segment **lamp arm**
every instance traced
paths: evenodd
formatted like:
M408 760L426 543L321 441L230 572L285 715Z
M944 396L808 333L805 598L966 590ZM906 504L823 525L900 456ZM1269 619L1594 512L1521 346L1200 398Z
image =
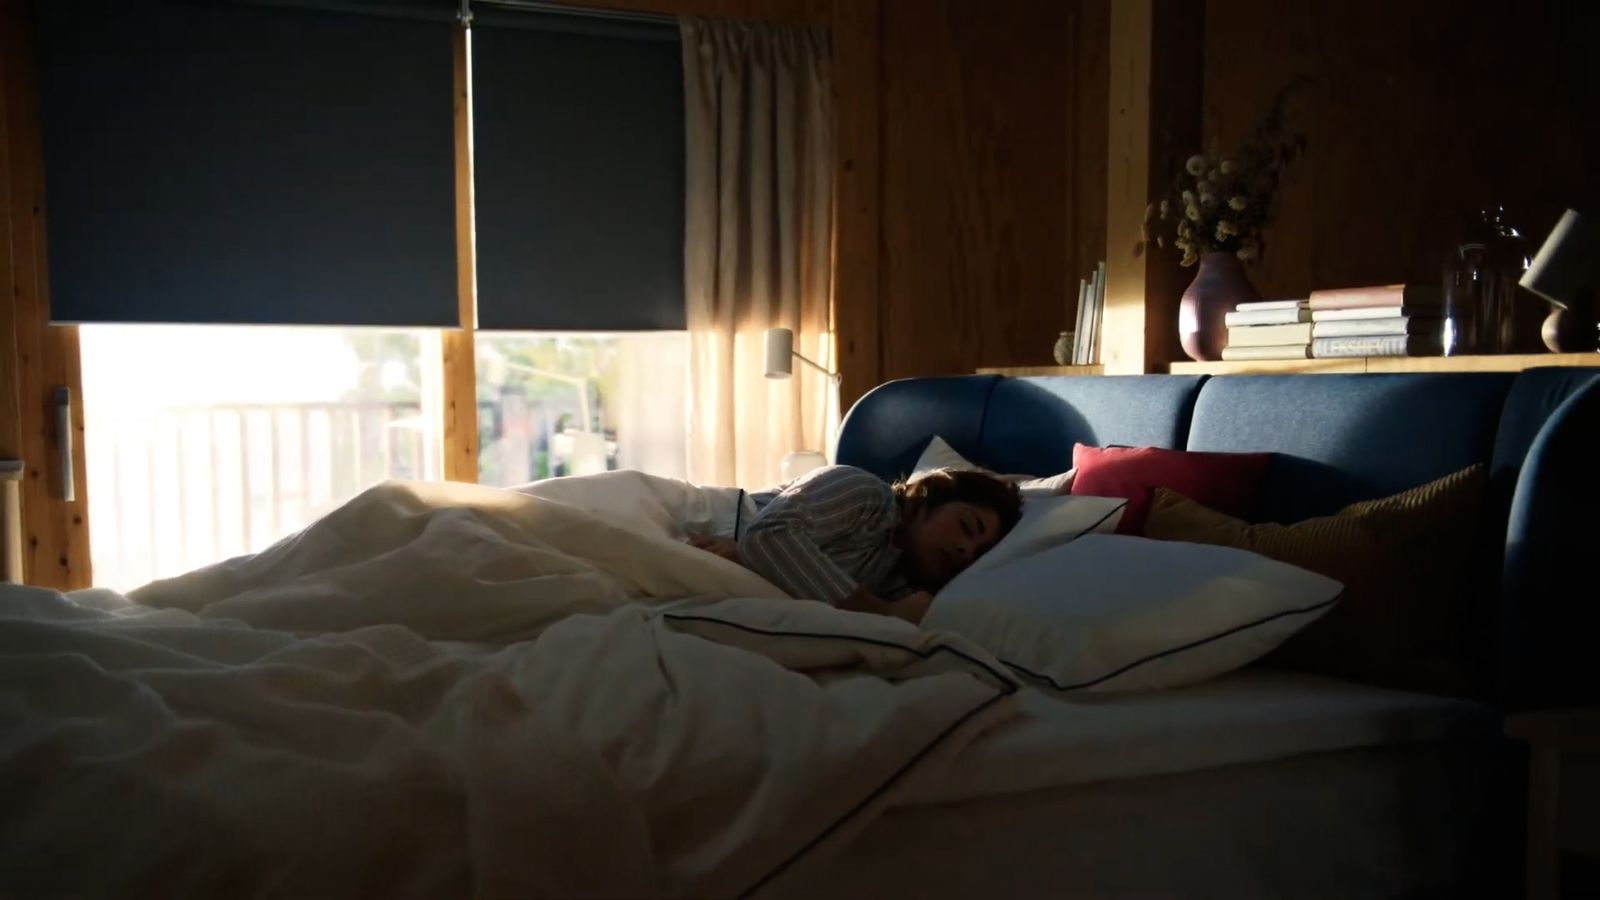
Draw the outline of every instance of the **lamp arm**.
M827 376L834 385L840 384L841 379L841 375L836 372L830 371L818 363L801 354L797 351L791 351L793 356L813 368Z

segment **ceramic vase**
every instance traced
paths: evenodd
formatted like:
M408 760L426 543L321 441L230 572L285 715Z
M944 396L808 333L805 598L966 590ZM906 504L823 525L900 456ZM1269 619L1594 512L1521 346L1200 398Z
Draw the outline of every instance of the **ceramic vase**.
M1226 315L1240 303L1259 301L1260 296L1246 276L1243 264L1233 253L1211 252L1201 256L1195 278L1183 294L1179 308L1179 331L1182 348L1191 359L1198 361L1219 361L1227 341Z
M1061 332L1053 347L1053 358L1058 366L1065 366L1071 364L1073 359L1074 339L1074 332Z

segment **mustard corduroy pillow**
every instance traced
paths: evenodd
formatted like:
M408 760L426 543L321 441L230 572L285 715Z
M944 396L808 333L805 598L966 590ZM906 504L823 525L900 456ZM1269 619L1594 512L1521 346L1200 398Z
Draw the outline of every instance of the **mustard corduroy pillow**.
M1464 605L1470 601L1479 525L1485 501L1486 471L1481 463L1394 496L1355 503L1334 514L1290 524L1251 524L1211 509L1167 489L1157 489L1144 531L1148 538L1241 548L1337 579L1347 590L1335 608L1264 659L1264 663L1400 688L1458 694L1469 689Z

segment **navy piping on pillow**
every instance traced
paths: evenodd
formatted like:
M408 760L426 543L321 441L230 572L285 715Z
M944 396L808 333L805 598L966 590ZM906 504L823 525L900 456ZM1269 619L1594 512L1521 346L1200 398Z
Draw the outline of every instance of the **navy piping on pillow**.
M1102 518L1076 535L1071 539L1074 541L1090 533L1110 519L1112 515L1124 510L1127 504L1126 499L1124 502L1118 505L1105 514Z
M1054 679L1002 658L1001 661L1014 670L1032 679L1043 682L1058 691L1067 692L1088 688L1104 682L1152 661L1210 643L1243 631L1263 625L1288 616L1310 614L1332 605L1343 597L1342 589L1336 596L1326 601L1303 608L1281 611L1254 621L1237 626L1211 636L1199 639L1186 644L1170 648L1126 664L1104 675L1083 682L1066 685L1058 684Z
M941 652L955 656L989 674L1000 685L995 694L958 717L886 779L836 820L793 854L737 896L750 897L787 870L901 779L960 727L999 701L1017 692L1020 688L1007 673L999 672L987 663L953 647L941 644L926 649L906 646L884 640L845 634L785 631L758 628L709 616L662 612L661 617L669 620L711 623L754 634L789 637L846 641L898 650L926 660Z
M1063 546L1077 540L1090 533L1103 524L1114 515L1125 508L1127 500L1113 508L1109 511L1100 519L1075 535L1070 539L1062 543ZM1013 668L1017 668L1008 663L1007 665Z

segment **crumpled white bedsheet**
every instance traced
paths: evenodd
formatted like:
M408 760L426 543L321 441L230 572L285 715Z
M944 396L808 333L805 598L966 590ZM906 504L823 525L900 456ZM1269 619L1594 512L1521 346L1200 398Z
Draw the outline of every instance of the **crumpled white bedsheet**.
M0 587L0 893L9 896L737 896L780 876L795 860L847 840L883 809L951 777L949 762L975 737L1015 714L1015 681L985 652L957 638L925 633L905 623L788 599L753 573L680 543L683 508L659 483L611 479L607 491L634 491L659 514L645 528L548 498L465 485L390 483L373 489L272 549L141 588L128 596ZM442 641L494 642L500 649L471 655L445 653Z

